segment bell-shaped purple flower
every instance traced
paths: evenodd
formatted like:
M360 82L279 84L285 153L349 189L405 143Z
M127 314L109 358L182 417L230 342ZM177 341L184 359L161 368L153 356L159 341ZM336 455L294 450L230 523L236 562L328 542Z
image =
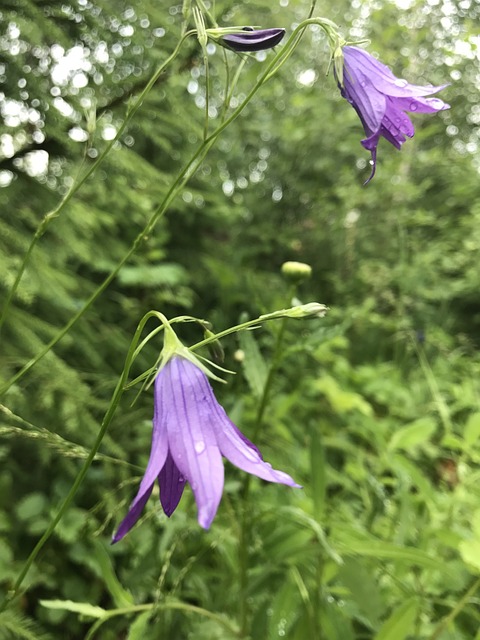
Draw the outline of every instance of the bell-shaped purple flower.
M290 476L283 472L275 470L269 464L264 462L258 448L246 438L231 421L217 401L205 373L191 361L175 354L159 372L154 382L154 409L152 446L148 464L137 494L113 538L114 543L122 539L135 524L152 492L156 479L159 483L161 506L168 517L174 512L181 498L186 482L191 485L198 508L198 522L205 529L209 528L215 516L222 496L224 481L224 470L222 455L239 468L267 481L299 487Z
M396 78L387 66L377 60L367 52L354 46L343 46L343 81L337 77L342 96L350 102L357 112L363 125L367 137L360 143L371 152L372 164L372 172L366 183L375 175L377 146L381 135L399 150L407 137L414 137L414 126L405 112L432 113L449 108L448 104L437 98L424 98L443 89L449 85L433 86L421 86L410 84L405 80Z
M224 35L219 39L219 43L224 45L233 50L240 52L254 52L271 48L277 45L283 39L285 32L285 28L275 28L255 30L247 27L237 33L233 33Z

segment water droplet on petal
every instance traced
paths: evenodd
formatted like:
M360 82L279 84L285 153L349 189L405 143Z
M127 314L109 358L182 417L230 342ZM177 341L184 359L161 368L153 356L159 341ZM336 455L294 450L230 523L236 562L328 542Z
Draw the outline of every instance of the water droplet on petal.
M394 83L396 86L401 87L406 87L408 83L405 79L396 79Z
M205 443L202 441L198 441L194 443L194 448L197 454L202 454L205 449Z
M417 110L418 106L416 102L413 101L410 103L409 110L413 112Z
M185 478L183 476L179 476L178 481L178 483L182 483L185 482Z

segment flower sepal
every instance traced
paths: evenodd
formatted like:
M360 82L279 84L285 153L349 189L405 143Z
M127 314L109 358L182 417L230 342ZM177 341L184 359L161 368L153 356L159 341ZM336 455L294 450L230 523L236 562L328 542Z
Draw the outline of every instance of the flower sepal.
M226 383L223 379L217 376L201 361L199 357L195 356L179 339L168 321L164 318L164 345L160 357L157 374L161 371L174 356L183 358L189 361L197 367L206 375L210 378L222 383ZM210 363L214 367L226 373L234 373L217 365Z

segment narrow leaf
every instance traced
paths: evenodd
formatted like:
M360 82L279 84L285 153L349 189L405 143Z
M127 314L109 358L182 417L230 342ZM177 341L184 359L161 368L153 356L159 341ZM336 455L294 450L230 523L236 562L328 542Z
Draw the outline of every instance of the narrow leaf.
M95 618L101 618L108 614L106 610L100 607L88 603L76 602L69 600L40 600L40 604L45 607L50 609L70 611L82 615Z
M243 368L245 377L249 385L252 392L256 397L260 397L263 392L268 372L267 366L259 349L252 331L244 331L239 334L239 344L244 353Z
M384 624L373 640L404 640L410 635L414 625L417 614L418 606L418 601L416 597L412 597L404 602L399 608L394 611Z

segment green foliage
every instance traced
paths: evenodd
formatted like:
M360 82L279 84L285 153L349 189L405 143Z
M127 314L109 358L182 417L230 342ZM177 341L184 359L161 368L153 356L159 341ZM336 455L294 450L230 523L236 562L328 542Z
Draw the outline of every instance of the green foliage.
M294 476L303 491L262 483L227 465L225 495L210 532L199 529L190 490L170 520L161 513L157 500L150 500L137 527L116 547L106 544L133 496L150 450L152 391L127 390L110 429L74 502L29 571L24 595L0 615L0 639L83 638L96 620L102 624L94 636L106 640L202 639L381 640L471 640L478 635L480 405L478 250L480 246L480 188L478 178L478 67L473 40L479 4L465 2L453 11L444 3L330 3L314 10L336 20L350 39L371 38L371 48L400 75L419 83L454 82L444 95L453 108L437 116L415 115L416 136L398 152L382 141L376 178L365 188L368 155L358 142L364 134L355 112L339 96L333 77L323 77L329 63L323 36L315 29L307 32L287 64L256 95L242 115L230 125L100 299L50 352L0 399L0 592L7 595L29 554L50 523L89 452L117 382L137 322L150 309L208 319L216 331L290 304L293 295L330 306L326 319L286 320L281 351L276 351L282 319L223 341L226 367L238 372L215 391L231 417L259 445L266 460ZM145 0L134 3L5 1L0 10L2 132L0 141L0 299L3 305L36 228L101 153L157 67L174 49L181 31L182 5ZM77 312L128 250L203 138L206 74L200 50L193 37L159 79L105 160L38 240L2 329L0 382L5 383L42 349ZM215 13L221 25L291 26L308 15L309 0L281 3L216 0ZM231 80L242 59L217 47L210 55L210 133L221 120L227 71ZM273 53L247 57L230 102L235 105L248 93ZM279 269L286 259L310 263L314 275L292 294ZM160 336L137 358L132 378L152 366L162 346ZM61 77L59 64L74 47L82 51L83 68ZM203 338L196 326L185 323L179 331L186 344ZM6 99L16 101L20 116L8 116ZM258 412L267 389L266 411Z

